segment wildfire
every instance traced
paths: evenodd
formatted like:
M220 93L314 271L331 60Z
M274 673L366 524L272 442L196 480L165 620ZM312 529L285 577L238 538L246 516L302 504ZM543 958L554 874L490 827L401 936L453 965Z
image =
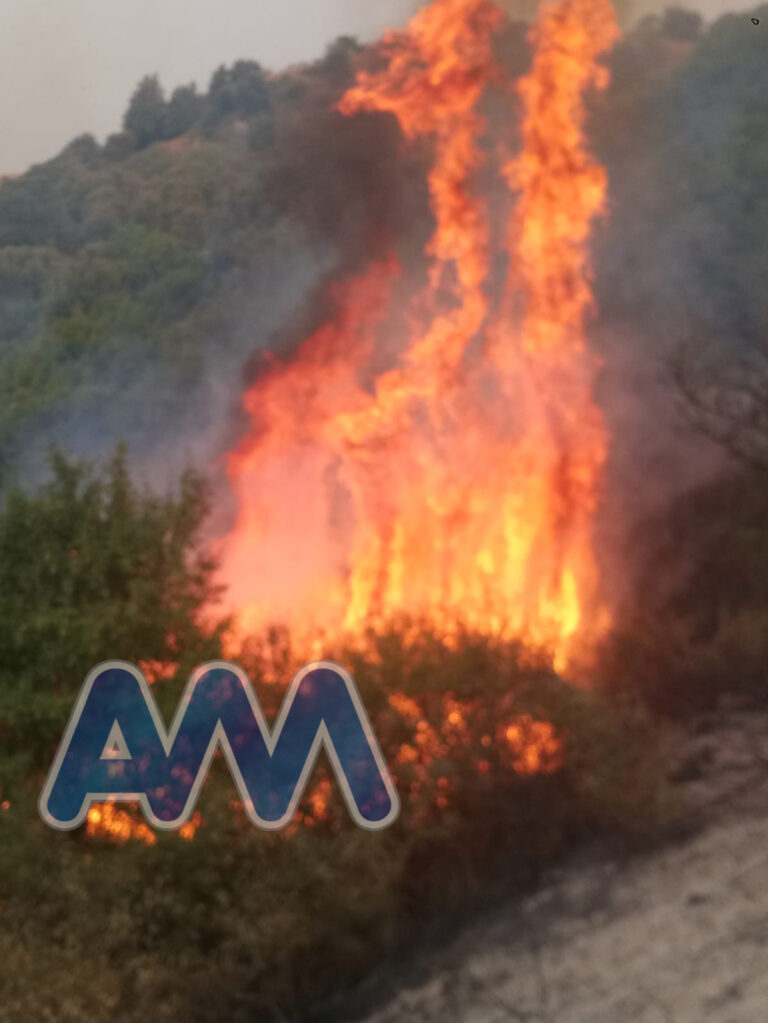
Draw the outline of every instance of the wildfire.
M456 626L529 642L548 651L562 670L604 632L610 617L600 598L592 529L608 447L608 435L593 394L597 364L585 345L585 324L592 305L589 242L593 220L604 210L606 174L588 153L583 129L586 91L605 87L608 75L598 61L619 35L609 0L556 0L543 5L533 39L532 71L507 93L522 143L517 157L498 150L491 166L488 124L479 109L486 91L503 84L493 57L493 37L505 18L493 0L434 0L401 31L387 34L381 46L385 69L361 74L338 108L346 115L379 110L396 116L406 140L431 139L434 155L428 181L436 230L427 247L428 287L401 309L394 286L401 272L394 254L331 290L334 315L288 360L271 359L243 399L252 429L227 459L238 508L235 525L221 546L223 573L240 620L239 639L271 623L287 623L314 654L317 635L354 636L402 614L438 629L449 642ZM436 723L427 721L416 700L393 692L389 706L413 732L394 757L411 797L439 810L451 806L452 780L433 773L454 747L474 748L470 708L446 694ZM519 775L552 773L563 763L563 739L550 723L514 714L480 737L477 774L489 775L500 762ZM89 810L87 833L154 843L155 835L130 814L105 803ZM508 193L508 226L500 243L477 178L494 170ZM324 778L310 794L295 826L312 827L327 814L332 786ZM395 367L374 374L375 357L399 335ZM502 255L508 268L504 288L493 277ZM191 841L200 820L198 815L181 834Z
M393 767L408 777L397 777L398 783L406 788L416 819L435 808L442 810L450 807L457 780L435 773L436 762L452 762L451 751L458 746L464 753L478 747L477 725L474 708L448 695L443 698L438 720L431 724L423 715L422 709L416 701L399 692L389 697L389 705L411 729L414 737L412 742L401 745ZM564 754L564 740L551 723L535 720L530 714L512 716L497 727L495 736L488 734L480 736L479 745L483 752L483 758L476 761L473 766L479 775L489 775L494 768L490 758L495 750L500 764L519 775L552 774L562 766Z
M588 242L593 221L605 205L606 175L588 154L583 131L585 93L607 83L599 59L618 35L609 0L562 0L544 5L533 36L533 69L509 94L510 116L521 123L519 156L489 155L489 130L479 106L488 89L502 84L491 46L504 15L492 0L433 0L402 32L390 33L381 44L384 70L362 73L340 104L342 114L385 110L397 118L406 139L431 139L434 154L429 184L436 231L428 245L429 285L403 309L393 296L399 269L394 256L334 290L335 315L288 360L271 362L244 398L253 428L227 461L238 504L236 523L222 544L223 570L244 631L282 620L306 637L320 630L351 635L403 613L428 621L449 636L456 623L543 646L560 669L598 637L609 619L600 599L592 530L609 438L592 394L597 365L584 344L585 322L592 304ZM499 243L478 178L495 172L509 196L508 229ZM400 336L395 367L373 375L370 357ZM505 288L493 283L501 254L509 267Z
M119 809L112 803L93 804L88 812L86 824L86 834L90 837L100 836L108 839L118 845L122 845L130 841L136 841L152 846L156 844L157 837L154 831L128 811ZM201 822L200 813L195 813L190 821L179 830L178 835L185 841L192 841Z

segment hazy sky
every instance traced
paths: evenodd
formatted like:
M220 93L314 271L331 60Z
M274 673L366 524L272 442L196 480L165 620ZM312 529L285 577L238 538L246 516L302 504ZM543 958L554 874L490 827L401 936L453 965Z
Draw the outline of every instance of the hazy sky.
M256 59L271 69L319 56L329 41L341 34L352 34L364 39L376 36L387 26L403 23L420 0L0 0L0 173L14 173L51 156L77 135L88 131L101 138L118 129L129 97L141 76L157 71L167 89L193 80L204 88L216 66L242 58ZM730 0L688 0L703 9L726 6ZM748 6L748 0L732 0L732 6ZM639 0L656 5L661 0Z

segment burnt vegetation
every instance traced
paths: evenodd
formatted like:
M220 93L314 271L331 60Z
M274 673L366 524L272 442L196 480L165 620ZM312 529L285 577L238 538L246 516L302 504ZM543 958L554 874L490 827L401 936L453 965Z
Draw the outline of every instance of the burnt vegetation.
M454 914L530 884L575 842L609 834L629 841L654 829L665 813L665 795L652 741L657 721L732 701L765 702L768 642L768 385L765 372L768 121L765 40L744 15L729 15L706 29L694 13L674 10L636 25L611 56L613 86L593 104L590 136L611 178L611 210L596 248L597 340L609 368L629 355L659 369L664 395L679 401L685 421L714 443L706 477L680 494L659 466L628 469L671 496L626 528L623 599L590 694L563 682L544 662L511 645L466 633L452 650L413 623L372 638L375 655L336 651L357 677L389 761L414 746L397 776L407 795L402 820L383 837L354 832L332 792L322 814L308 802L305 825L288 838L257 833L229 803L235 797L223 770L214 773L201 806L205 822L192 843L162 835L154 846L48 832L36 817L35 798L82 678L99 659L119 657L171 666L158 698L170 710L191 665L220 655L222 629L214 573L203 542L211 496L203 479L189 471L172 487L167 476L193 453L205 466L226 447L245 370L259 348L287 349L323 311L317 297L326 281L365 261L392 237L406 266L431 231L421 152L405 147L393 119L376 114L345 119L333 109L359 67L378 58L351 39L340 39L317 64L271 75L248 60L216 71L205 94L188 85L167 95L155 76L137 85L121 130L101 145L89 135L75 140L58 157L0 185L0 795L0 947L5 963L0 1018L78 1020L295 1020L321 1004L328 1019L343 1019L339 997L418 936L434 936ZM551 769L527 775L501 755L497 727L506 719L549 723L563 751ZM241 653L257 684L276 663L287 679L298 663L287 636L276 633ZM497 51L518 75L529 60L524 25L509 24ZM461 742L427 755L414 736L445 733L449 713L461 715ZM116 445L123 440L164 497L135 484ZM393 691L410 700L411 719L391 713ZM51 437L66 454L49 456Z

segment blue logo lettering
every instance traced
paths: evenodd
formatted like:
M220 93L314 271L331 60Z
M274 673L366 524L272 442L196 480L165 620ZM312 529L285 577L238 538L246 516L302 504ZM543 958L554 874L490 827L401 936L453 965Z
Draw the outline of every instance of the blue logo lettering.
M82 825L92 802L139 802L149 825L162 830L179 830L191 817L216 750L221 748L249 819L260 828L279 831L292 820L321 749L325 749L351 817L362 829L379 830L390 826L399 814L399 798L354 682L348 673L331 662L316 662L302 669L293 680L274 726L270 730L251 682L242 669L225 662L210 663L196 670L189 680L171 726L167 732L148 683L138 667L118 661L98 665L87 677L42 791L38 807L43 820L54 829L70 830Z

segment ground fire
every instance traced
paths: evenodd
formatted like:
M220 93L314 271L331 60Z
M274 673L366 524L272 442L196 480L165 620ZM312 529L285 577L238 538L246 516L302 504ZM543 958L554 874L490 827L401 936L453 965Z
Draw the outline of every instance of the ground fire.
M609 439L592 391L598 366L585 344L585 326L592 304L589 241L594 220L604 209L607 177L588 152L584 137L585 97L608 83L601 59L619 35L609 0L565 0L544 4L532 33L533 59L529 73L519 82L504 82L493 55L494 37L505 17L493 0L433 0L401 31L389 33L381 43L382 71L361 73L338 107L345 117L385 111L397 118L406 143L431 142L433 157L428 183L435 229L426 251L427 281L402 308L402 270L394 253L331 289L335 315L285 360L271 359L244 397L250 432L228 457L228 473L238 504L235 524L220 546L224 580L238 614L237 641L278 621L288 626L310 657L319 653L317 637L353 639L402 615L425 622L447 639L461 626L546 650L558 671L585 656L611 622L602 594L592 533ZM522 716L507 720L488 741L505 746L513 771L524 774L557 770L563 749L551 725ZM443 727L438 735L407 697L393 694L389 705L413 725L414 741L402 747L397 761L422 770L460 733L466 708L446 694ZM508 122L518 129L518 152L496 139L481 102L490 87L506 97ZM88 829L124 834L126 819L93 809ZM397 349L389 369L374 375L371 368L383 346ZM315 794L309 804L321 814L327 796ZM448 801L447 785L436 789L438 806ZM492 200L481 183L495 181Z

